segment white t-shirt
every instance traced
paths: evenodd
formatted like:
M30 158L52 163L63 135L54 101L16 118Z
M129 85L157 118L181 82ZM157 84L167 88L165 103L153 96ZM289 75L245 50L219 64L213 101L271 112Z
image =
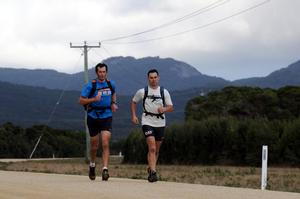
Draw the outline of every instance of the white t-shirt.
M158 110L156 110L160 107L163 107L163 102L160 95L160 87L153 89L152 88L148 86L148 96L145 101L145 108L147 112L158 114ZM157 116L146 115L144 112L142 115L142 122L141 120L142 125L147 125L155 127L164 127L166 124L166 119L165 114L161 115L165 118L164 119L160 118L155 117ZM138 102L143 100L144 96L145 93L144 88L138 90L132 100L133 102L138 103ZM165 104L168 105L173 105L171 99L169 92L165 89L164 90ZM153 101L153 98L151 99L152 96L160 98Z

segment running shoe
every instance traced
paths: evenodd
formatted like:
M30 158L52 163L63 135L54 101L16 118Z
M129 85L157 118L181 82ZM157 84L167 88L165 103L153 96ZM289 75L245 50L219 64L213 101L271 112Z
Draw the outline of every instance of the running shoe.
M151 170L149 173L148 180L150 182L154 182L158 181L158 179L156 171Z
M89 176L90 180L95 180L96 176L95 171L95 167L91 167L90 165L89 170Z
M102 179L103 181L107 181L109 177L108 169L103 169L102 172Z

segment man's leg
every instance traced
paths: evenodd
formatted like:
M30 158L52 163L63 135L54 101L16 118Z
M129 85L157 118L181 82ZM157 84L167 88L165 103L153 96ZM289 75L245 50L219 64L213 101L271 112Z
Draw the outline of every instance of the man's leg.
M158 160L160 147L161 147L162 141L156 141L156 154L155 152L156 157L155 166L156 166Z
M109 144L111 136L111 133L108 131L103 131L101 132L102 144L102 157L103 165L102 176L102 180L108 180L109 177L108 170L109 157L110 153Z
M148 138L147 136L146 142L147 140L148 149L148 153L147 157L148 161L148 165L150 169L151 170L155 171L156 169L156 146L155 137L153 136L149 136Z
M111 133L108 131L103 131L101 132L102 142L102 155L103 167L108 167L109 159L110 150L109 148L109 144L111 136Z
M149 173L148 180L150 182L156 182L158 179L156 171L156 163L157 159L156 154L156 144L155 137L153 136L149 136L148 138L147 136L148 153L148 175Z
M95 163L97 151L99 143L99 134L95 135L97 136L90 137L90 142L91 146L90 151L91 161L90 159L89 173L89 177L91 180L95 180L96 176L95 167L96 166Z
M95 135L97 136L90 137L90 146L91 144L90 153L91 158L90 162L95 163L97 152L99 144L99 134Z

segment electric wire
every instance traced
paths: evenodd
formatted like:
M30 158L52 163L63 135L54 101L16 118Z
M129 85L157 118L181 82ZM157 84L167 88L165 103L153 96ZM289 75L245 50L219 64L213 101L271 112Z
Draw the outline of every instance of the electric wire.
M162 24L152 28L139 32L136 33L118 37L107 39L102 40L101 43L105 43L106 42L119 40L126 39L132 37L133 37L150 32L156 31L156 30L167 27L174 24L187 20L191 18L209 11L213 9L223 5L229 2L231 0L218 0L206 6L184 16L166 23Z
M265 4L270 2L272 0L266 0L262 2L254 5L230 15L214 21L200 26L194 27L194 28L179 32L163 36L147 39L134 41L128 42L106 42L107 45L118 44L133 44L149 42L165 39L185 34L191 32L208 27L224 21L228 20L232 18L250 11L264 5Z

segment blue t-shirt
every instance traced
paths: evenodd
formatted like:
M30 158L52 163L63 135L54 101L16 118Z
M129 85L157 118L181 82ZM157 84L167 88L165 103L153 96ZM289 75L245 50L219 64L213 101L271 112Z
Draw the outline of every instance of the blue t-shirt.
M94 102L89 105L89 106L94 107L110 107L111 105L111 100L113 92L114 91L115 93L115 83L114 81L110 81L113 91L111 91L107 83L107 81L101 82L98 81L100 80L97 80L96 85L96 90L92 96L90 97L92 98L96 96L97 96L98 92L100 92L102 93L100 101ZM112 117L112 112L110 108L105 108L107 109L98 110L94 109L88 113L89 116L95 119L100 118L105 118ZM81 96L87 98L89 97L90 92L92 89L92 82L90 82L86 85L85 85L81 92Z

